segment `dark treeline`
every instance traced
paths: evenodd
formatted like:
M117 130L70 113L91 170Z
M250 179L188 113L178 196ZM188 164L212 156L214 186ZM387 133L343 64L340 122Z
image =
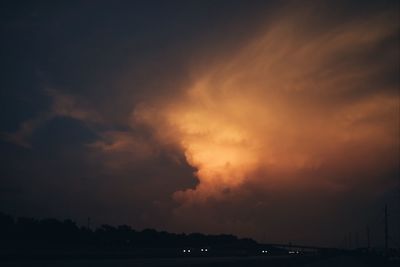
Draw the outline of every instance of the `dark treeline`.
M134 230L130 226L124 225L117 226L103 225L95 229L89 229L86 227L81 227L71 220L43 219L40 220L32 218L22 217L16 219L6 214L0 213L0 246L2 249L37 248L120 248L153 248L206 247L211 245L214 247L229 247L233 248L246 247L257 247L258 243L251 239L240 239L232 235L206 235L197 233L189 234L176 234L163 231L157 231L153 229L148 229L141 231Z

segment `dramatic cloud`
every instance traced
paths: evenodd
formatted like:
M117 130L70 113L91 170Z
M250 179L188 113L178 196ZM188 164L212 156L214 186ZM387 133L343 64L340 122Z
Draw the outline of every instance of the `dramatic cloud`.
M28 118L21 115L19 127L16 131L3 131L2 139L20 146L34 148L16 152L18 165L20 153L41 154L55 129L48 130L37 148L31 142L32 137L54 121L64 118L72 120L71 132L62 130L60 139L54 138L58 151L65 151L58 159L26 156L35 176L53 177L62 168L67 169L59 180L70 182L59 190L78 192L75 206L86 220L87 209L100 218L118 218L114 222L132 223L136 227L153 227L176 231L227 232L271 242L292 241L311 244L338 245L344 231L364 231L365 224L375 224L371 218L378 213L386 197L393 194L399 175L399 39L398 13L387 4L358 3L350 1L306 1L279 1L268 4L264 1L228 1L213 9L207 4L192 3L185 5L179 1L160 7L115 6L103 22L103 11L92 15L92 5L60 16L60 29L46 28L45 35L74 27L78 37L61 35L59 42L62 52L54 52L54 66L44 60L44 75L57 90L45 90L50 106ZM13 185L15 177L27 175L15 170L4 172ZM91 205L84 211L79 203L89 195ZM69 23L75 11L82 17L72 27ZM69 141L74 129L77 133L76 141ZM54 181L47 177L42 183L46 186Z
M32 148L29 140L32 135L39 127L58 117L66 117L81 121L85 123L90 124L102 122L101 118L95 110L88 108L83 102L85 101L79 101L77 97L67 94L65 94L53 89L46 89L45 92L47 96L51 98L51 105L49 110L41 113L36 117L23 122L21 124L18 130L13 133L1 133L1 136L6 140L26 148Z
M163 143L175 142L182 150L188 163L197 169L196 176L200 181L196 188L176 193L175 197L182 202L202 201L210 197L221 198L227 191L238 188L244 183L254 180L267 188L280 183L308 184L330 184L328 190L348 187L355 182L363 184L379 177L369 177L369 173L381 173L388 169L397 169L399 104L396 84L386 84L378 77L389 68L397 68L393 59L398 57L398 50L376 51L379 47L398 30L398 25L392 23L393 14L387 14L358 21L352 21L320 30L312 27L320 22L304 16L289 14L269 25L264 33L249 42L246 47L199 73L195 72L192 86L186 89L185 94L165 103L161 100L149 105L144 104L135 111L135 118L152 126ZM370 59L364 57L379 52L376 58ZM378 180L374 183L386 185L387 181ZM360 177L351 177L350 173Z
M119 170L129 167L130 164L134 163L138 163L155 157L159 154L159 150L156 145L150 142L146 138L133 134L129 131L107 131L102 133L101 134L101 139L89 145L89 146L104 155L102 160L108 168Z

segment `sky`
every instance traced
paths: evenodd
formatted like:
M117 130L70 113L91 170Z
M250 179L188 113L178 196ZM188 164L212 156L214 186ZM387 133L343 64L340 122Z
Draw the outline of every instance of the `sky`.
M2 1L0 5L1 58L0 121L0 211L16 216L70 218L84 225L89 216L93 224L128 224L137 229L152 228L174 232L229 233L263 242L305 244L325 246L344 246L345 235L359 236L359 246L366 244L366 227L370 227L372 245L382 246L384 205L388 204L390 241L392 246L400 243L400 122L399 75L400 63L399 38L400 22L398 1L155 1Z

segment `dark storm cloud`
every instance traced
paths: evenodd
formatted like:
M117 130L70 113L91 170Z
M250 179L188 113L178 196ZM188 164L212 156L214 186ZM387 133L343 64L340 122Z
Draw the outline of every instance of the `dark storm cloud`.
M1 10L2 51L1 128L1 210L20 215L71 217L83 221L90 215L95 222L128 223L138 228L153 227L177 231L226 232L279 242L293 241L336 245L339 230L330 229L333 223L351 231L374 215L386 196L392 194L398 172L396 151L398 128L393 127L398 107L399 27L396 1L335 1L322 3L317 1L137 1L28 1L24 2L3 2ZM271 148L252 153L250 146L242 151L243 166L229 166L243 182L237 188L228 183L215 191L205 184L204 164L196 158L197 144L207 145L206 150L216 148L201 138L221 126L214 139L229 138L228 145L210 153L218 159L235 155L235 150L224 149L235 143L244 126L260 144L268 134L272 137ZM256 130L270 114L265 111L265 106L278 113L271 126L284 125L279 135ZM250 106L258 111L243 122L236 119L247 112L246 97L255 100ZM265 165L252 162L260 155L271 162ZM187 123L181 115L193 115L199 122ZM287 93L265 91L266 85L281 89ZM353 210L360 210L359 220L350 219ZM341 145L337 136L355 141ZM187 99L191 91L197 92L192 102ZM264 63L274 67L263 73ZM298 135L296 125L306 125ZM216 110L204 108L216 104ZM217 176L225 177L222 170ZM292 113L286 105L293 107Z

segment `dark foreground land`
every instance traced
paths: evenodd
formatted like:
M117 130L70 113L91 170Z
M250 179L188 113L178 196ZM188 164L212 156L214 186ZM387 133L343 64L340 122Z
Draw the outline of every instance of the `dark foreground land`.
M48 266L73 267L94 266L98 267L163 266L273 266L279 267L300 266L318 267L323 266L400 266L398 258L398 251L393 250L385 252L386 258L383 253L365 249L351 250L344 250L336 248L326 248L271 244L262 244L250 239L236 237L232 235L206 235L198 233L188 234L179 234L157 231L153 229L138 231L126 225L118 226L103 225L95 229L88 227L80 227L70 220L61 221L53 219L38 220L31 218L14 218L0 213L0 267L44 267Z
M271 266L286 267L293 266L316 267L344 267L349 266L353 267L388 266L398 266L396 262L392 262L377 260L370 260L364 257L348 255L340 255L327 258L313 258L300 256L296 257L279 256L263 257L258 256L250 257L221 257L199 258L161 258L153 259L149 258L135 259L90 259L68 260L13 260L0 262L2 267L62 267L122 267L129 267L133 266L144 267L153 267L158 266L163 267L178 266L212 266L234 266Z

